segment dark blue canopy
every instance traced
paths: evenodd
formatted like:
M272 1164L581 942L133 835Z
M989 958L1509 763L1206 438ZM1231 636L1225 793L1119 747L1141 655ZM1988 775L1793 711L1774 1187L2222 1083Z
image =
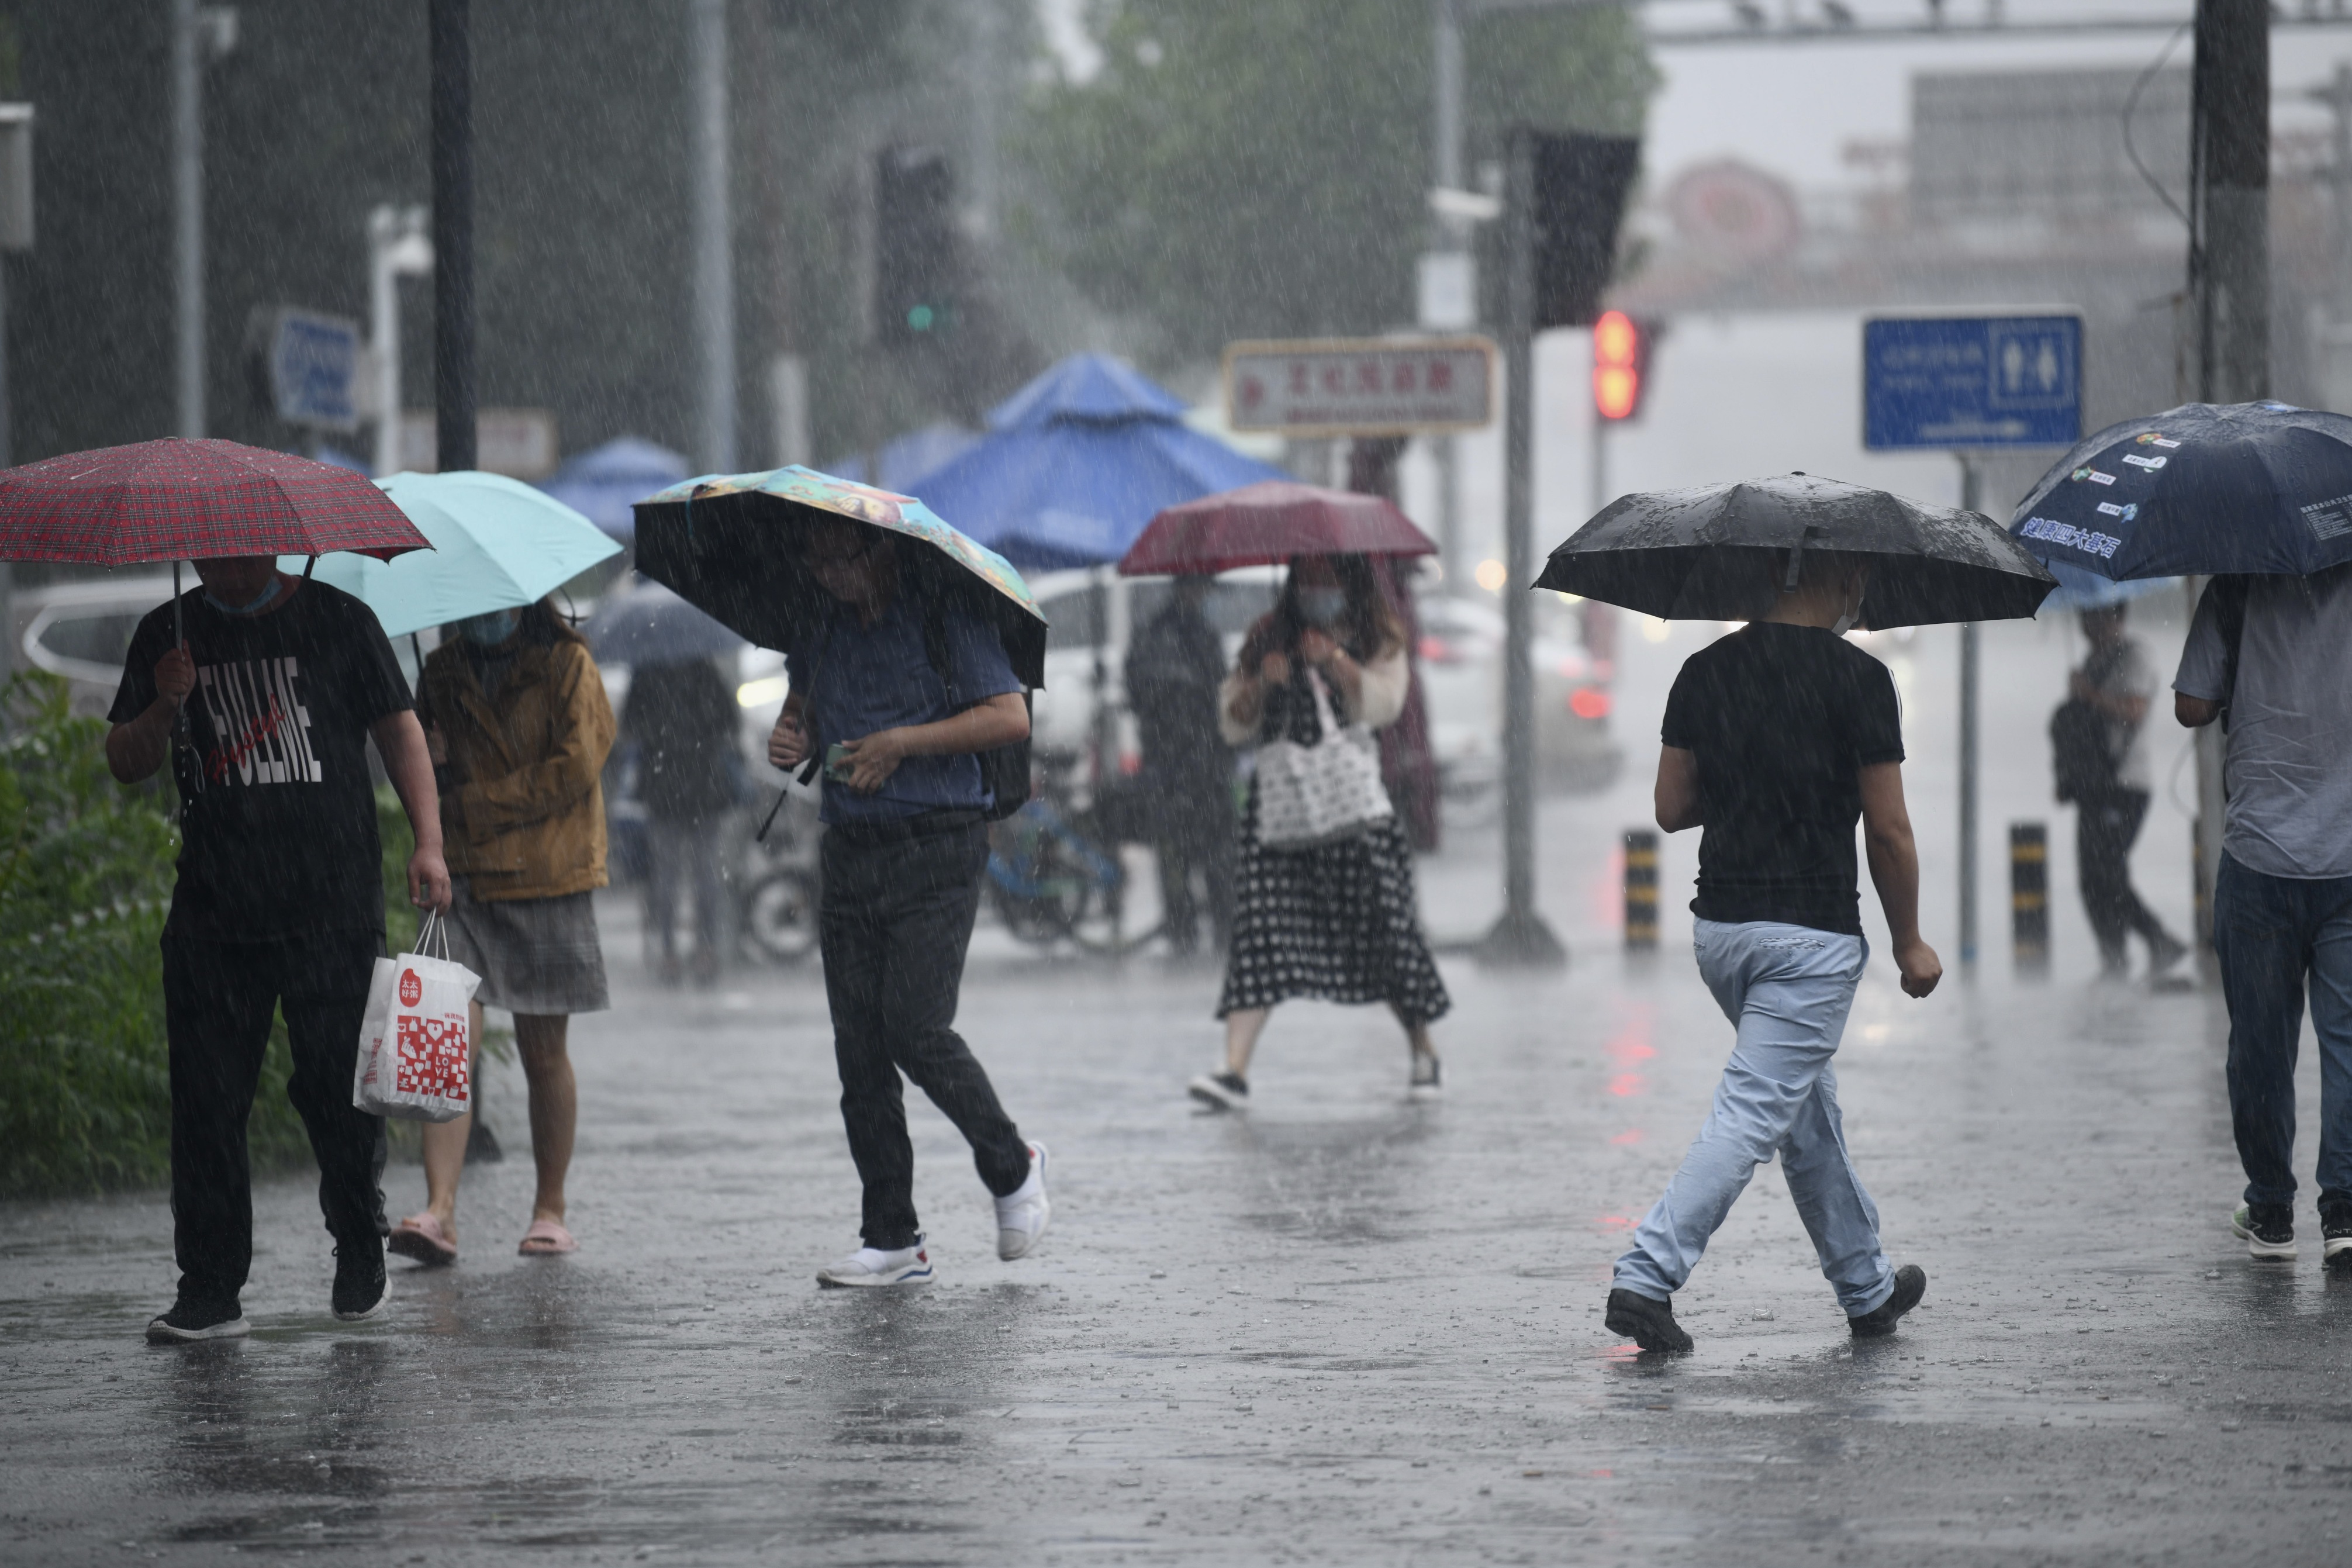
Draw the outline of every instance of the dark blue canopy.
M627 542L635 534L632 505L689 476L693 470L687 457L640 437L621 437L570 458L539 488L578 510L610 535Z
M2272 402L2224 405L2191 405L2111 426L2077 446L2042 479L2015 511L2010 530L2022 546L2054 569L2067 564L2115 581L2198 574L2307 574L2352 559L2352 417Z
M1109 563L1122 557L1154 515L1168 506L1285 474L1181 423L1182 402L1116 359L1087 353L1062 361L991 412L989 435L916 484L916 494L951 524L1024 569L1041 570Z

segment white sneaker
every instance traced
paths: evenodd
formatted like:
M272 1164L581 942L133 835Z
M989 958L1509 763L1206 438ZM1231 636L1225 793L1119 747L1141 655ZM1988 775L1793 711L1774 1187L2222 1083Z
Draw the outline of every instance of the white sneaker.
M866 1247L818 1271L817 1280L822 1288L887 1287L929 1283L936 1274L922 1238L919 1237L914 1246L892 1251Z
M1013 1194L994 1199L999 1231L998 1247L1001 1260L1016 1260L1032 1251L1047 1229L1051 1209L1045 1181L1048 1155L1045 1146L1033 1141L1029 1144L1032 1159L1030 1173L1021 1188Z
M1442 1075L1439 1058L1433 1054L1417 1052L1412 1055L1411 1077L1409 1082L1409 1098L1417 1100L1431 1100L1442 1098Z

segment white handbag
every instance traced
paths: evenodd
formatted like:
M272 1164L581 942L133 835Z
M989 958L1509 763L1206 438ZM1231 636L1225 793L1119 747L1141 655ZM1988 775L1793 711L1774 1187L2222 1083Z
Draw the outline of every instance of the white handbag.
M1304 849L1346 838L1394 816L1381 779L1378 742L1370 728L1360 723L1337 724L1320 673L1307 671L1318 719L1319 743L1306 746L1286 739L1261 744L1256 759L1258 841L1263 847L1279 849Z
M433 1122L449 1121L472 1110L470 1005L480 977L449 959L445 923L436 911L428 911L420 926L414 950L397 957L376 959L355 1063L353 1105L370 1114ZM441 956L428 956L423 950L436 938Z

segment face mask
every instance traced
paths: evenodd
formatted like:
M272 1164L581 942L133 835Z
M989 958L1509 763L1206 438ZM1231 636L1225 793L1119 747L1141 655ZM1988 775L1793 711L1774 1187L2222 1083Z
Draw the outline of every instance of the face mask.
M507 608L467 618L458 623L458 635L473 642L486 646L502 643L511 637L520 627L520 609Z
M206 603L215 609L230 615L249 615L257 613L273 602L280 591L281 584L278 574L273 571L264 590L249 603L240 605L230 605L214 595L209 588L205 589L203 595Z
M1839 616L1831 628L1834 636L1843 637L1858 619L1858 610L1850 610Z
M1311 586L1299 588L1296 595L1298 610L1304 619L1315 626L1328 626L1338 619L1346 608L1346 595L1344 589L1335 586Z

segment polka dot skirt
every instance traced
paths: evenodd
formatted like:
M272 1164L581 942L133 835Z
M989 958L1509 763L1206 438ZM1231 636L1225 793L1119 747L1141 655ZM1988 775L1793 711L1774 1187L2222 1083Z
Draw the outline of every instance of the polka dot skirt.
M1269 850L1256 842L1255 800L1240 834L1234 921L1218 1016L1306 995L1345 1004L1392 1003L1410 1024L1428 1023L1447 1012L1451 1002L1420 929L1411 851L1395 817L1344 840L1303 850Z

